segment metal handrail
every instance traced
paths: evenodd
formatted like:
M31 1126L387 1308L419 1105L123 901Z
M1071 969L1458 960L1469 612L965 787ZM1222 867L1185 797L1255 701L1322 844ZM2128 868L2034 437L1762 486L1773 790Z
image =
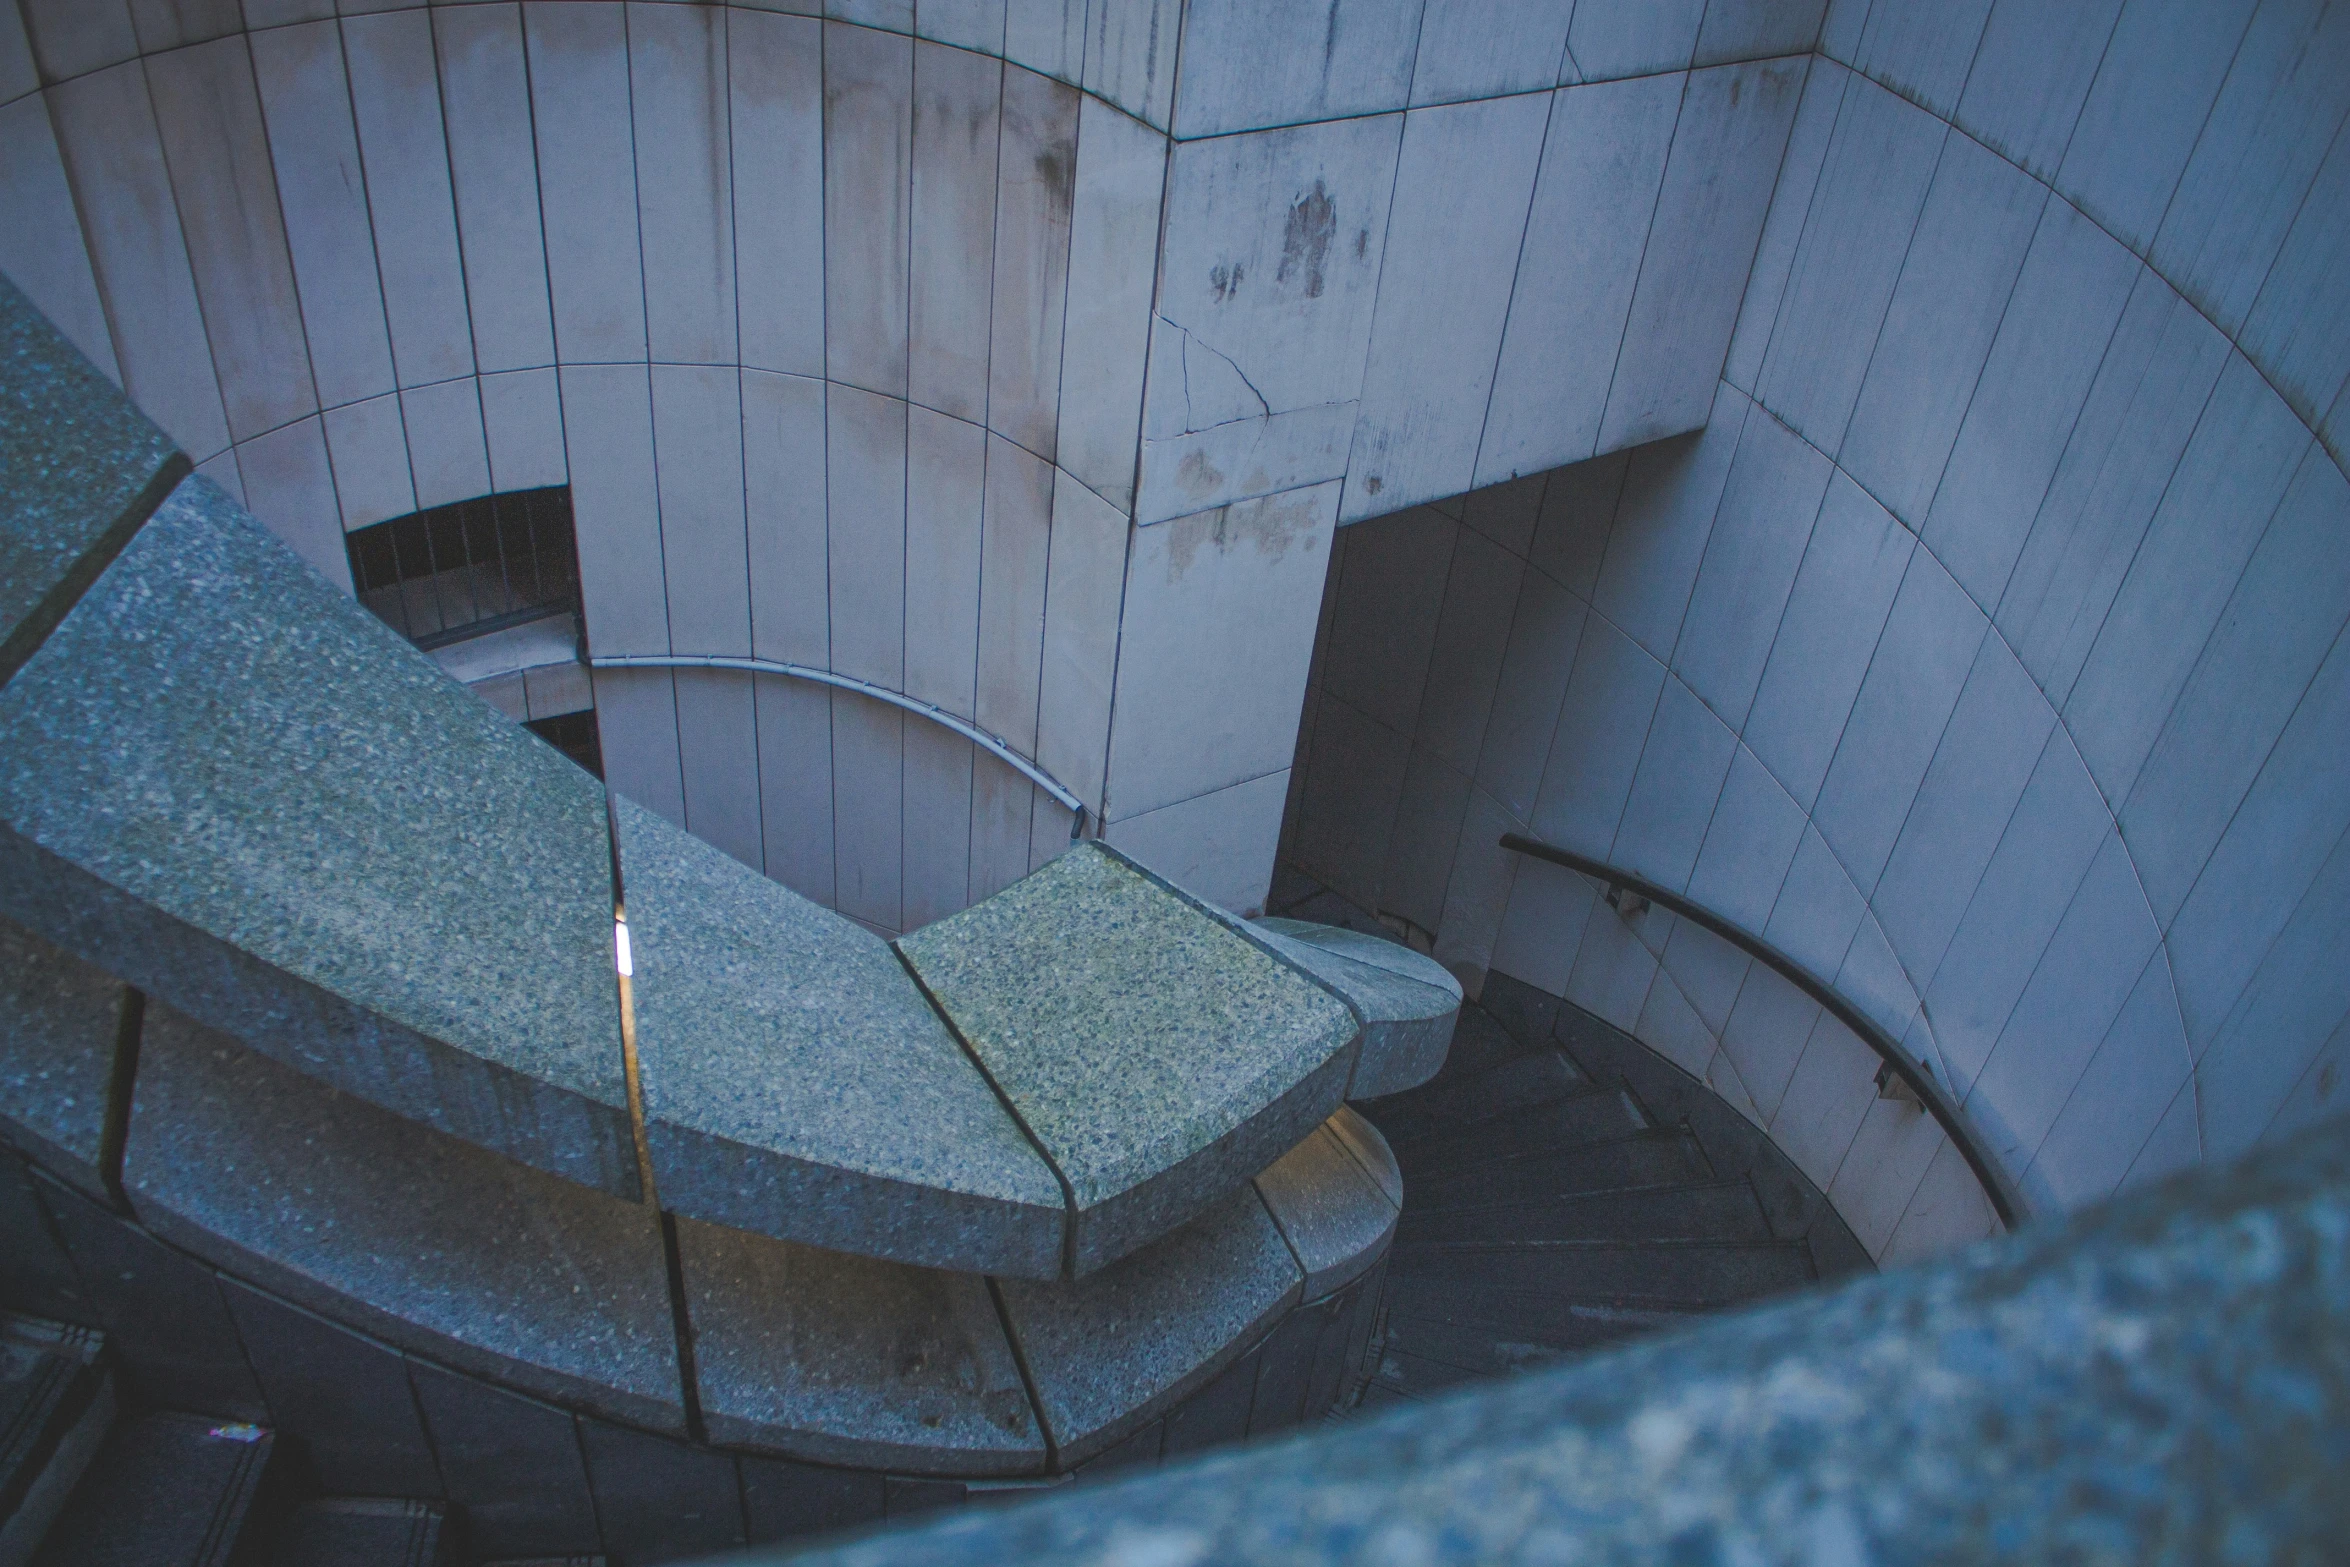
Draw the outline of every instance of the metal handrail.
M1571 850L1515 833L1505 833L1499 840L1501 848L1554 863L1607 883L1612 891L1629 891L1720 937L1774 970L1832 1015L1865 1044L1898 1076L1939 1124L1978 1181L2003 1225L2011 1230L2030 1216L2028 1205L2016 1185L1994 1159L1975 1126L1929 1066L1912 1058L1885 1030L1802 964L1762 939L1690 900L1642 877Z
M597 655L588 660L593 669L680 668L707 668L773 675L832 686L885 702L950 729L1014 769L1074 813L1071 841L1081 837L1089 815L1085 801L1034 762L988 731L938 706L886 687L822 668L753 658L695 655Z

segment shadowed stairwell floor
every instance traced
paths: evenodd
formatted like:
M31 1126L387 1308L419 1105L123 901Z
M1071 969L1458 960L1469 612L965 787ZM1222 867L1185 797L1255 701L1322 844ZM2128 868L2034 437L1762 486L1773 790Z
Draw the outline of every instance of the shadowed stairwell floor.
M1634 1039L1573 1004L1498 974L1488 976L1481 1003L1464 1004L1446 1068L1423 1087L1357 1106L1389 1140L1404 1176L1404 1203L1379 1310L1374 1364L1360 1404L1365 1411L1422 1398L1479 1378L1522 1372L1637 1334L1679 1325L1701 1315L1872 1269L1867 1255L1816 1188L1754 1127L1711 1090ZM1388 935L1374 919L1284 868L1285 913Z

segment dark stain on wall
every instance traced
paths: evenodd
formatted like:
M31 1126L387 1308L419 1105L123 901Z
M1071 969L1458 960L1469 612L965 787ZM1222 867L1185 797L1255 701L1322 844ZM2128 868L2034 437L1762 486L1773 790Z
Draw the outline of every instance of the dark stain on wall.
M1288 214L1283 241L1283 256L1276 273L1276 283L1287 283L1302 272L1306 298L1318 298L1324 293L1326 260L1336 229L1336 208L1321 179L1316 179L1311 190L1295 201Z

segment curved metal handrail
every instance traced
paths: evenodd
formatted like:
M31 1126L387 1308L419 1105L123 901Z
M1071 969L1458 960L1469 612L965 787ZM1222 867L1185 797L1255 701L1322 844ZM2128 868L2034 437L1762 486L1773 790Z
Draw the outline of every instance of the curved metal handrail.
M882 686L823 668L751 658L695 655L597 655L588 660L592 668L710 668L780 676L829 685L888 703L948 728L1012 767L1075 814L1070 840L1081 838L1089 813L1081 797L997 737L943 708Z
M1831 1014L1884 1061L1939 1124L1978 1181L2003 1225L2011 1230L2030 1216L2028 1205L2013 1181L1992 1157L1979 1132L1929 1066L1912 1058L1884 1029L1807 968L1766 941L1688 899L1642 877L1571 850L1515 833L1505 833L1499 841L1502 848L1560 865L1635 894L1720 937L1777 972Z

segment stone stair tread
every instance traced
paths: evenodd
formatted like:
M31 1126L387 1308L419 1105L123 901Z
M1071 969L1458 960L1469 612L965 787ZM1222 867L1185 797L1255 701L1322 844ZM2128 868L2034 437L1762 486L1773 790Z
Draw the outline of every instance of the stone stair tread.
M1415 1352L1465 1365L1483 1354L1497 1371L1510 1369L1519 1355L1581 1351L1692 1320L1703 1313L1693 1308L1564 1299L1553 1295L1450 1283L1441 1279L1391 1278L1386 1291L1389 1340Z
M1485 1379L1485 1373L1391 1348L1383 1356L1371 1383L1410 1396L1426 1397L1459 1386Z
M1475 1076L1430 1086L1378 1103L1370 1117L1394 1145L1462 1129L1516 1111L1556 1101L1592 1087L1588 1081L1561 1052L1549 1051L1508 1061Z
M1407 1406L1419 1402L1419 1398L1374 1379L1367 1384L1358 1407L1362 1414L1375 1414L1384 1409Z
M0 1561L21 1561L44 1532L84 1472L114 1415L112 1382L99 1359L104 1340L96 1330L0 1312Z
M1389 1262L1393 1278L1438 1275L1469 1285L1547 1293L1556 1297L1710 1307L1727 1305L1814 1282L1808 1255L1798 1246L1659 1241L1642 1243L1593 1242L1479 1243L1397 1245Z
M33 1567L225 1567L239 1544L273 1456L273 1433L256 1426L182 1413L148 1413L117 1423L33 1559Z
M1767 1243L1774 1239L1753 1190L1743 1183L1722 1182L1605 1190L1514 1201L1448 1205L1415 1205L1399 1227L1399 1243L1438 1241L1452 1242L1641 1241L1687 1240L1735 1243Z
M1410 1185L1407 1211L1425 1204L1457 1206L1486 1201L1526 1201L1578 1192L1708 1180L1712 1175L1695 1141L1682 1131L1658 1129L1571 1149L1543 1150L1500 1157L1479 1166L1446 1173L1420 1172Z
M1516 1325L1392 1315L1389 1320L1389 1351L1413 1354L1423 1360L1450 1365L1479 1376L1515 1375L1540 1369L1572 1357L1694 1319L1697 1313L1574 1305L1554 1312L1551 1321L1531 1324L1535 1331L1523 1331Z
M1548 1045L1527 1045L1509 1032L1482 1006L1462 1007L1445 1064L1429 1082L1413 1092L1423 1093L1468 1080L1530 1054L1550 1052Z
M1484 1121L1477 1125L1394 1146L1407 1182L1487 1164L1518 1154L1547 1153L1612 1141L1649 1128L1649 1123L1622 1091L1610 1088L1589 1090Z
M304 1504L288 1519L274 1555L274 1567L437 1567L443 1560L444 1512L438 1505L421 1500L389 1498L328 1498Z

